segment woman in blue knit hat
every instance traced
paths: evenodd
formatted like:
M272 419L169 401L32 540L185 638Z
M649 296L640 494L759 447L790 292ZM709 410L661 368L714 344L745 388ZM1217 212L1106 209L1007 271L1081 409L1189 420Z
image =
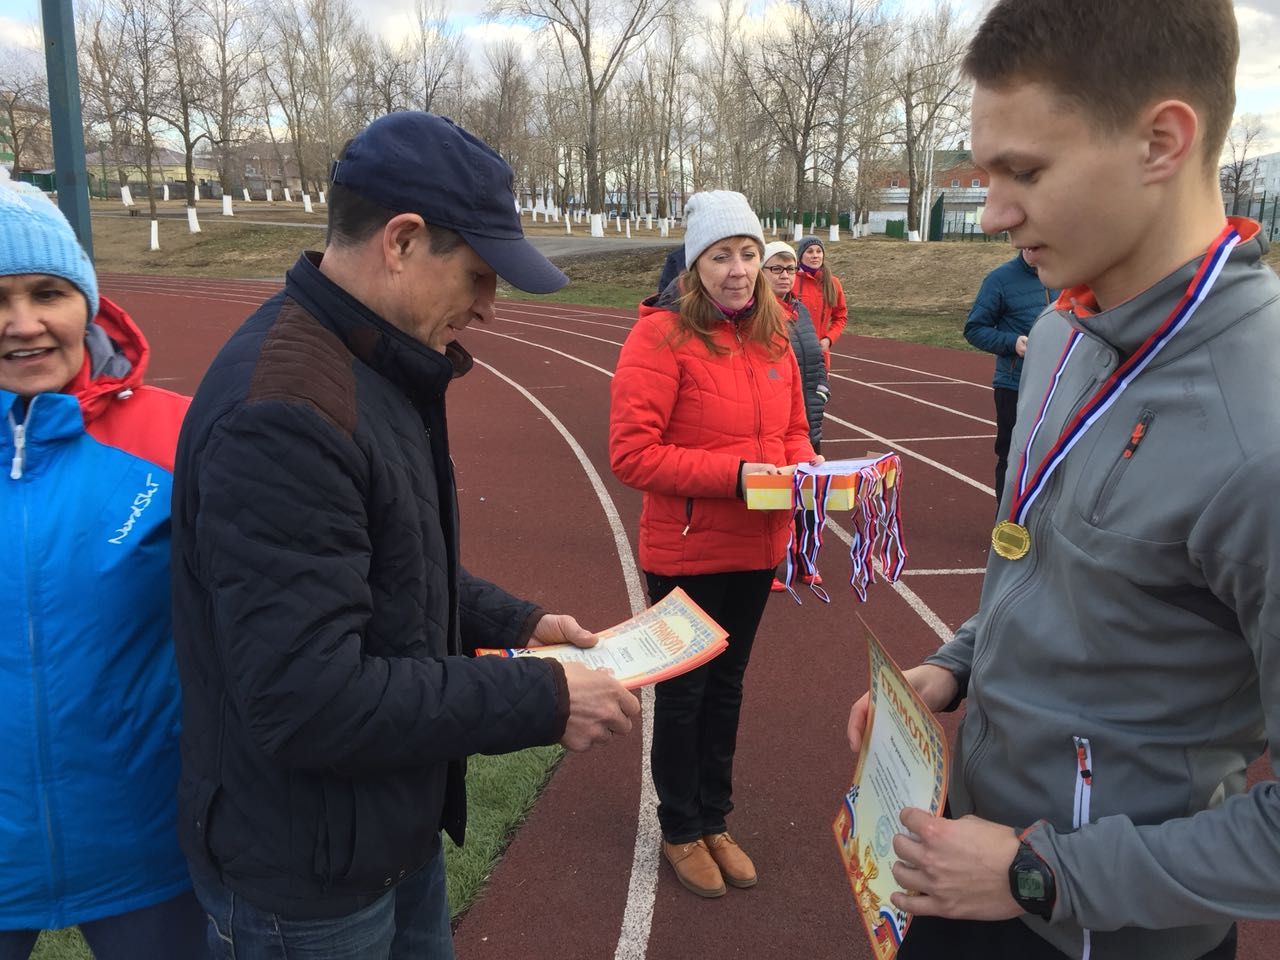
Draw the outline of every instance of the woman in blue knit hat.
M794 282L793 293L805 306L810 314L822 348L826 368L830 370L830 350L845 328L847 321L847 310L843 288L840 282L825 264L825 249L819 237L808 234L796 243L796 255L799 262L798 271Z
M7 532L0 564L0 932L0 960L26 960L41 930L78 925L98 960L204 957L204 923L176 837L176 794L181 707L170 634L169 567L170 472L187 399L141 383L150 349L129 316L99 294L94 269L64 217L44 195L0 179L0 485L0 528Z

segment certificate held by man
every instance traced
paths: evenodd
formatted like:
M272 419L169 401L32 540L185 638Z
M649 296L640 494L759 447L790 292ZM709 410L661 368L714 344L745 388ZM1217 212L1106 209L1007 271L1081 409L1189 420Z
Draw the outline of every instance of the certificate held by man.
M727 646L727 633L678 587L659 602L629 620L598 633L598 642L594 647L582 648L569 644L524 648L478 649L475 654L511 657L541 657L582 663L589 667L606 669L629 690L670 679L701 666L720 654Z
M866 729L853 780L832 826L858 910L877 960L891 960L896 954L910 922L910 915L894 907L889 895L899 889L891 870L897 859L892 839L902 828L898 817L905 807L915 807L940 815L946 795L948 771L948 749L944 731L876 637L866 627L870 673L870 704Z

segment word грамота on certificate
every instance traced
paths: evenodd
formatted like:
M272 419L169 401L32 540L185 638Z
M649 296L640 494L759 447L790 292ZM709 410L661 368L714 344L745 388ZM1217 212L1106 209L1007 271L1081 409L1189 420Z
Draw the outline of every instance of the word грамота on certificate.
M891 870L897 858L892 845L893 836L902 830L899 815L905 807L917 807L939 816L945 802L948 771L948 748L943 730L876 637L863 622L869 644L870 707L864 739L852 783L832 826L858 910L877 960L892 960L910 924L910 915L894 907L889 897L898 887Z
M629 690L681 675L710 661L727 647L727 633L680 589L676 588L672 593L631 619L599 633L597 646L582 649L571 644L526 648L478 649L475 654L511 657L539 657L582 663L590 667L607 669Z

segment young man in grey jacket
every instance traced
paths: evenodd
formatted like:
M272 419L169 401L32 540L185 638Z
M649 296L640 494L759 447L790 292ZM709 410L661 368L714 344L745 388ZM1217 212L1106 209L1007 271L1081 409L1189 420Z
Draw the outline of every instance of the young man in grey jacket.
M935 711L968 703L954 752L947 820L903 810L893 903L914 916L899 958L1082 957L1091 960L1189 960L1235 956L1234 917L1280 919L1280 783L1268 779L1246 790L1246 768L1269 748L1272 770L1280 766L1280 416L1280 281L1262 261L1266 246L1255 222L1224 218L1216 164L1234 108L1237 28L1230 0L1161 0L1154 31L1151 0L1073 0L1068 17L1060 0L999 0L981 25L964 64L975 82L972 129L975 158L992 175L983 230L1008 232L1047 285L1065 291L1030 333L1005 495L978 610L938 652L907 675ZM850 711L850 746L860 750L868 711L865 696Z

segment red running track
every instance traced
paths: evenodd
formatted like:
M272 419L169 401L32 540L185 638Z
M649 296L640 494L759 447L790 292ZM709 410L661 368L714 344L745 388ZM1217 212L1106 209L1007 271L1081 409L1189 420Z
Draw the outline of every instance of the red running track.
M866 658L855 620L862 615L905 666L916 662L971 613L977 601L993 512L990 360L983 355L846 335L833 357L833 394L824 431L824 453L834 458L893 448L903 456L909 565L898 588L878 581L865 605L838 588L829 607L810 597L799 607L783 595L771 599L750 666L735 775L736 809L730 828L758 863L759 886L707 902L686 893L658 860L640 736L635 734L600 751L566 757L497 868L487 891L457 926L457 953L468 960L531 958L787 958L870 957L828 828L852 769L843 731L850 701L866 688ZM480 363L450 394L451 438L460 487L467 567L543 604L600 628L626 618L638 601L633 556L640 497L612 478L606 452L610 375L633 314L602 308L503 302L493 326L468 330L463 339ZM280 287L271 282L104 276L102 290L127 308L147 333L153 346L152 381L190 393L219 347L256 305ZM1280 957L1280 924L1242 924L1241 960ZM823 565L838 579L844 545L828 536Z

